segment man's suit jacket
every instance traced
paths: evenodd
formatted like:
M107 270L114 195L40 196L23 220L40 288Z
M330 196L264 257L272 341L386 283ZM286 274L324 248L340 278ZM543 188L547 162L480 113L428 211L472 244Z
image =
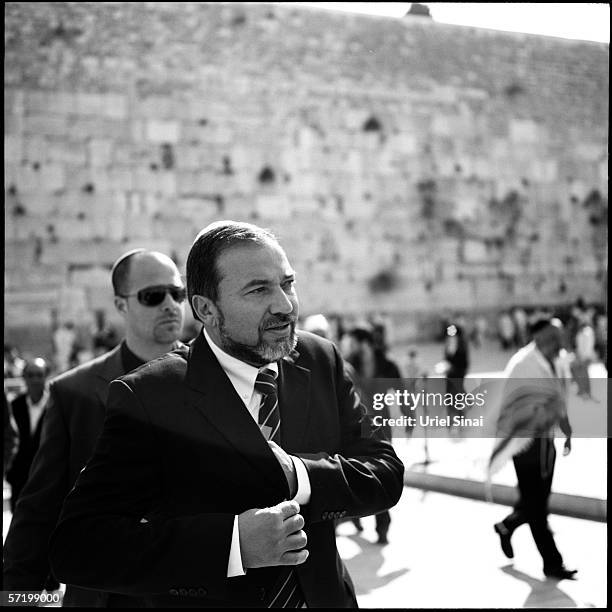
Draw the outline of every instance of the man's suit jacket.
M95 452L66 501L50 546L50 559L58 579L85 587L143 596L147 605L157 607L262 606L279 568L248 569L246 576L226 578L234 516L247 510L272 506L289 497L289 488L281 467L201 333L189 348L171 352L111 384L104 428ZM343 363L334 345L311 334L300 333L296 353L279 362L279 405L281 413L281 445L287 452L301 457L308 472L312 491L310 503L302 507L310 554L305 564L295 567L308 607L348 607L357 605L352 584L335 546L335 518L372 515L396 504L403 489L403 467L390 444L372 435L374 429L344 372Z
M11 484L14 496L18 497L27 480L31 465L40 443L41 430L45 415L45 407L33 432L31 429L31 420L28 407L27 397L27 393L22 393L15 398L11 403L11 407L14 420L17 427L18 437L17 451L15 455L11 466L7 473L7 481Z
M64 500L93 451L97 439L102 429L109 383L124 373L119 346L110 352L63 374L51 381L49 400L42 429L40 447L32 465L30 476L18 502L4 546L4 590L41 590L49 573L48 540L56 524ZM104 606L107 598L106 593L74 588L68 584L63 605Z

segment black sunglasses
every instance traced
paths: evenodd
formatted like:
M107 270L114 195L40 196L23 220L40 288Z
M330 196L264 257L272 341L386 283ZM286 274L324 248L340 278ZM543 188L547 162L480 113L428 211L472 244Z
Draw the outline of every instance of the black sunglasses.
M174 301L181 304L186 298L186 288L172 285L159 285L144 288L140 290L135 294L119 295L119 297L127 298L130 297L137 297L139 303L144 306L151 307L157 306L163 302L167 294L169 293Z

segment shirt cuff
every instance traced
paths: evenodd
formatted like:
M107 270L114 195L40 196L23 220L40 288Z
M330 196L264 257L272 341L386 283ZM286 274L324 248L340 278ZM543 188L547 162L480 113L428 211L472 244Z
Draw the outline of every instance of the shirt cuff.
M311 486L308 473L304 464L300 458L290 455L295 467L298 487L294 500L298 502L298 504L303 505L309 503L311 495Z
M236 514L234 522L231 545L228 563L227 574L228 578L245 575L246 573L243 567L242 563L240 545L238 520L238 516Z

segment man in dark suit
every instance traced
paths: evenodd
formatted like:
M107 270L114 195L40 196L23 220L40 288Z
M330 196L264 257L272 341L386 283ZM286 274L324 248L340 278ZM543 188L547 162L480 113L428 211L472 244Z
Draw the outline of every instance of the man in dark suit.
M11 511L14 511L15 505L27 480L31 465L40 443L41 429L49 396L47 381L49 369L45 360L41 358L26 361L22 374L26 389L11 402L12 415L17 428L18 438L17 451L6 477L11 487Z
M113 266L112 281L115 297L115 306L125 322L125 340L110 352L59 376L50 382L50 399L43 428L40 448L34 460L30 476L15 510L4 548L4 589L42 591L49 573L48 540L59 516L62 504L92 452L102 428L109 383L116 378L182 344L178 340L183 322L185 291L178 269L171 259L160 253L138 249L122 255ZM109 601L108 593L76 588L68 583L63 605L91 607L120 605L124 600Z
M389 443L373 435L374 428L344 371L342 359L331 342L295 329L298 312L295 274L274 235L251 224L223 221L210 225L197 236L187 260L187 284L192 311L205 327L191 346L168 354L111 384L104 427L94 454L67 499L50 544L50 561L59 578L82 586L141 597L142 605L161 607L356 607L353 585L336 549L334 523L340 517L373 514L397 504L403 488L403 467Z

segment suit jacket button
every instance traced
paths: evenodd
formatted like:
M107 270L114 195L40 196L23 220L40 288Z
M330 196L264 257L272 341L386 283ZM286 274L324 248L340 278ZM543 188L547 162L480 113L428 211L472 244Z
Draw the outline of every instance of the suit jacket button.
M260 589L259 587L259 597L262 602L265 598L266 592L265 588L261 587Z
M202 597L206 597L207 593L207 590L204 588L198 588L197 592L198 596Z
M179 590L179 594L182 596L187 596L188 594L188 593L187 589L183 588L182 588L180 589Z
M198 594L196 589L189 589L189 596L192 597L197 597Z
M178 590L176 589L171 589L169 592L170 595L174 596L178 596L179 594Z

